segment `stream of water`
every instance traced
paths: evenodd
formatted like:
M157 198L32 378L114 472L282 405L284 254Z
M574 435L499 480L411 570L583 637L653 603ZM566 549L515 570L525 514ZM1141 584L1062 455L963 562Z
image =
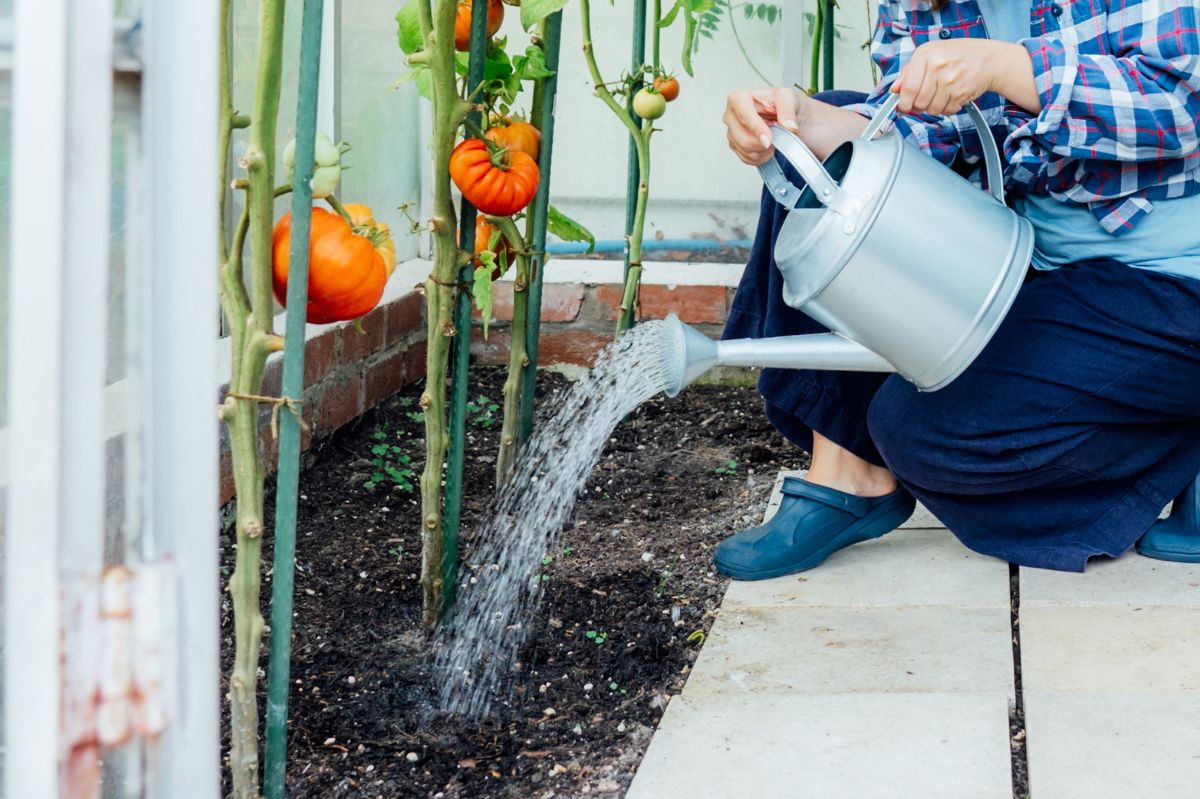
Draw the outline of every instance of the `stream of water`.
M499 493L475 538L474 545L462 569L454 620L437 642L434 674L440 675L440 709L474 718L489 715L495 701L510 688L509 677L542 596L542 557L558 550L558 539L577 499L617 424L639 405L665 389L664 356L669 343L661 322L646 322L632 329L602 353L591 372L571 386L552 412L540 419L507 487Z

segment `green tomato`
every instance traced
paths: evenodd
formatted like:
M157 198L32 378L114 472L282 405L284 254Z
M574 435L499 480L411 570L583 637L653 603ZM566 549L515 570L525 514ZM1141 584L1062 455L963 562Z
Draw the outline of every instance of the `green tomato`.
M325 199L334 192L340 179L340 165L318 167L315 171L311 182L313 199Z
M317 133L314 143L314 165L317 169L324 167L334 167L340 165L341 148L331 140L329 136L323 133ZM294 169L296 143L295 137L284 148L282 160L289 173Z
M647 120L654 120L664 116L668 103L661 93L649 88L642 88L635 95L633 101L633 110L640 117Z

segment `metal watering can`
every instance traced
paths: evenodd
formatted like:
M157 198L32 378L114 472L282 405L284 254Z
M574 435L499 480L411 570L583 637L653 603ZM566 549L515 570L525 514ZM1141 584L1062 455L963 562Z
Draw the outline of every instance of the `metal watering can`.
M774 159L758 168L775 199L790 211L777 238L774 255L784 280L784 301L835 332L761 339L715 341L671 316L666 320L670 349L665 359L670 397L717 365L856 371L898 372L924 392L942 388L963 372L986 345L1002 321L1023 282L1034 245L1033 227L1004 204L1000 155L983 115L973 103L966 107L983 144L989 193L984 193L946 167L906 144L896 130L875 137L894 113L899 97L893 94L858 139L844 143L822 163L794 134L777 125L772 129L774 145L808 182L803 190L790 183Z

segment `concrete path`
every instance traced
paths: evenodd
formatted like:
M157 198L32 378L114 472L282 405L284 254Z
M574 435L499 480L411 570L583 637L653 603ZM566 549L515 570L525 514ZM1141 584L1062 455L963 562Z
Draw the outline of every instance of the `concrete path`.
M631 799L753 799L824 797L840 799L1007 799L1012 796L1009 714L1015 696L1008 565L972 554L921 508L904 530L835 554L820 569L767 582L731 582L720 612L683 692L671 701L627 796ZM1083 576L1024 569L1020 571L1022 676L1032 799L1195 798L1200 784L1200 569L1131 556L1095 564ZM779 502L778 489L766 513L771 515Z
M818 570L770 581L731 584L718 617L682 694L671 701L627 796L633 799L757 799L811 797L903 799L1007 799L1011 796L1008 722L1013 686L1008 565L968 553L943 529L908 529L837 553Z

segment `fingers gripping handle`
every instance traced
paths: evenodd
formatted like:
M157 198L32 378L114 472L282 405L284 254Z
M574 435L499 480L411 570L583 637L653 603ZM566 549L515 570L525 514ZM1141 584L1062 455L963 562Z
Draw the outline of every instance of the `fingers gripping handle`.
M779 126L771 126L773 145L799 172L820 202L835 209L841 206L843 198L838 186L825 170L821 162L796 135ZM999 202L1004 203L1003 177L1000 154L985 117L973 101L965 106L979 136L983 152L989 193ZM757 167L762 179L776 201L791 211L796 207L803 190L790 182L774 158ZM899 94L890 94L861 134L860 139L873 139L892 119L900 99Z
M978 107L974 102L968 102L965 107L979 136L983 152L989 193L1002 204L1005 202L1001 156L986 119ZM900 94L889 94L861 135L861 139L873 139L885 126L891 122L900 100Z

